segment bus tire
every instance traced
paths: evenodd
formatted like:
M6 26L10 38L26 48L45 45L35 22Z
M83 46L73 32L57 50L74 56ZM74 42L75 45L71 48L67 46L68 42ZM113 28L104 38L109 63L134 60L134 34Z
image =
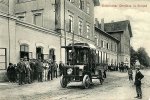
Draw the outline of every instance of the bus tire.
M65 88L67 85L67 79L62 75L60 79L60 83L62 88Z
M83 87L86 89L90 87L90 79L89 75L84 75L83 80L82 84L83 82Z

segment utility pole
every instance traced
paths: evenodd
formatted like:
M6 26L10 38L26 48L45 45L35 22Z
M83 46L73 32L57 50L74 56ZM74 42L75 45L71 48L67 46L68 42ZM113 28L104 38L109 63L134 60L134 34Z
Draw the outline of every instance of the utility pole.
M66 4L65 0L64 1L64 29L65 41L65 47L66 45L66 21L65 16L66 16L65 12L65 8Z
M65 47L66 45L66 18L65 20L66 16L65 18L66 14L65 12L66 6L65 8L66 4L66 1L64 0L64 34L65 38L64 36L65 40ZM65 63L67 63L67 58L66 49L65 52Z
M9 46L9 50L8 48L9 54L9 64L10 62L10 48L11 50L10 43L10 25L9 27L10 23L9 19L10 15L10 6L9 8L10 4L10 1L8 0L8 34Z

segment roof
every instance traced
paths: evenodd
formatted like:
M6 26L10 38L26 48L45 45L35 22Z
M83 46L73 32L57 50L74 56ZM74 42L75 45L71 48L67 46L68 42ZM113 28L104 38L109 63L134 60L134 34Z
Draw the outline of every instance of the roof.
M95 30L102 33L103 34L108 37L118 42L120 41L106 32L101 30L100 28L96 27L95 26Z
M99 0L93 0L94 4L94 6L100 6L100 4Z
M104 25L104 31L109 32L107 33L119 32L117 31L122 31L126 30L127 26L128 27L130 35L131 38L132 36L132 32L130 22L129 20L124 20L126 21L120 21L116 22L106 23ZM101 25L98 26L101 27Z

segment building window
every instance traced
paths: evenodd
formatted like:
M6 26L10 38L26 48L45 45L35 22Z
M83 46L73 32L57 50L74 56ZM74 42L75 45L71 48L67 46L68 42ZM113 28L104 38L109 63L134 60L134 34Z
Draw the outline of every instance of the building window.
M107 43L107 49L109 49L109 43Z
M71 15L69 15L69 32L73 32L73 16Z
M79 35L82 35L83 31L83 23L80 19L79 21L79 30L78 28Z
M40 13L36 13L35 15L34 13L34 18L33 22L35 25L42 26L42 14Z
M82 11L84 8L84 1L83 0L79 0L79 7Z
M101 40L101 47L104 48L104 42L105 41Z
M18 16L17 18L22 21L24 21L24 16Z
M99 40L100 39L96 38L96 43L97 47L99 44Z
M113 65L113 59L111 59L111 65Z
M111 51L113 51L113 44L111 42Z
M29 60L29 46L26 44L22 44L24 45L20 45L20 58L24 58L26 56Z
M91 4L87 3L87 10L86 10L89 15L90 12L90 5Z
M87 38L89 38L90 32L90 26L91 25L87 24Z
M24 21L26 13L24 12L20 12L22 13L17 13L15 14L16 16L19 20Z
M6 61L7 57L7 49L5 48L0 48L0 70L6 69L7 67L7 59Z

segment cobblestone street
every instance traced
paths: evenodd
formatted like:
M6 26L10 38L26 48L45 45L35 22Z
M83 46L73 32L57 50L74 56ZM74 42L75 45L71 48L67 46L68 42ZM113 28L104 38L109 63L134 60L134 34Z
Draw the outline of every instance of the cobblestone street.
M115 72L107 72L107 78L103 84L104 85L100 85L98 80L93 80L94 85L90 88L88 89L82 89L81 84L82 83L70 83L67 88L61 88L59 78L48 82L42 82L40 83L36 82L32 84L28 84L21 86L15 83L0 83L0 100L138 100L134 98L136 95L135 88L133 84L133 82L129 82L127 73ZM149 94L150 92L150 71L141 71L144 75L145 76L143 80L142 81L143 99L141 100L149 100L150 96Z

